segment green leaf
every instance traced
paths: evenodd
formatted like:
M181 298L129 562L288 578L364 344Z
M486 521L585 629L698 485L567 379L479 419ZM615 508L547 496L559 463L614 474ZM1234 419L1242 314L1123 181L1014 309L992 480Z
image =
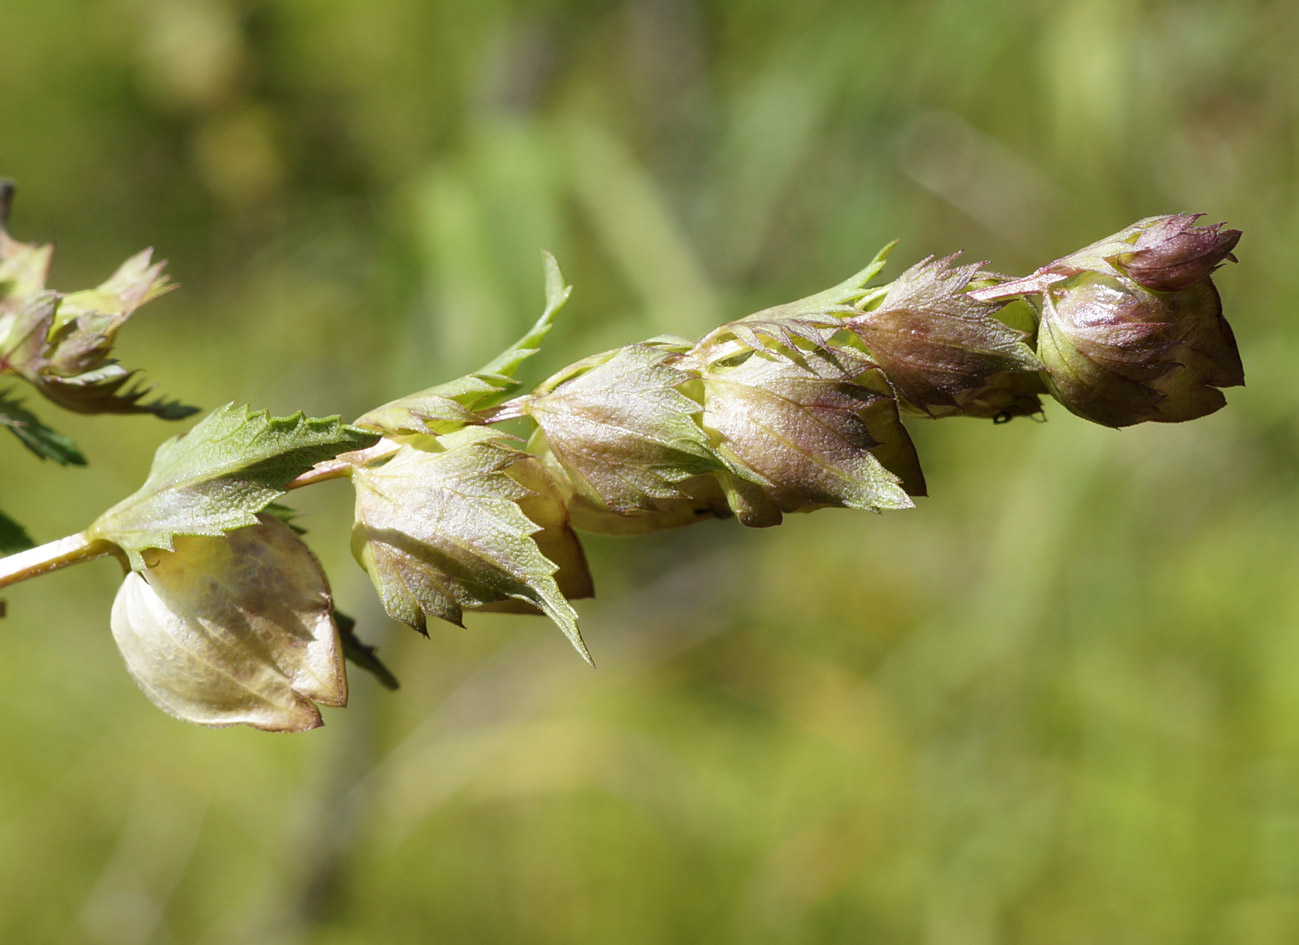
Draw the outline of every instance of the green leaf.
M139 490L101 515L86 532L92 537L114 542L126 552L134 569L143 568L142 551L151 548L171 549L174 535L214 536L257 522L257 513L285 491L285 485L317 463L339 454L371 446L380 439L377 434L342 424L337 417L309 420L300 413L284 418L271 418L266 411L252 413L247 406L229 405L214 411L184 435L169 440L158 449L149 476Z
M1024 341L1025 335L992 317L999 305L977 301L965 289L979 270L979 264L953 267L954 256L941 259L927 259L905 271L869 309L847 319L845 324L855 334L872 359L881 366L901 398L921 412L930 413L935 406L957 406L956 393L986 386L990 376L1003 372L1036 372L1042 366Z
M263 508L262 513L273 517L290 528L296 535L301 536L306 535L307 529L296 524L296 520L302 515L295 509L278 502L271 502Z
M826 506L849 507L875 511L913 507L907 487L922 495L925 487L911 441L898 419L897 406L879 367L845 350L842 360L815 355L796 359L766 351L751 351L747 357L723 359L703 372L704 398L703 427L714 437L717 454L728 466L719 477L737 516L747 526L779 525L783 512L804 511Z
M525 515L519 503L531 493L509 474L510 467L521 458L503 433L487 428L471 426L446 436L414 438L383 465L355 470L352 477L357 494L353 552L369 574L389 615L426 634L428 617L437 617L461 625L464 610L512 598L527 602L553 619L586 660L590 658L577 630L577 617L554 578L558 566L543 554L533 536L542 528Z
M323 724L316 704L345 706L348 692L328 584L315 557L290 529L268 515L255 524L220 537L179 537L172 551L149 550L146 570L128 573L114 603L110 621L113 635L133 677L156 706L183 720L216 727L243 724L270 731L303 731Z
M20 524L2 512L0 512L0 554L7 555L35 547L35 543Z
M513 345L477 371L459 378L398 399L369 412L356 420L356 425L398 435L415 433L438 434L448 433L467 425L482 422L475 412L495 405L507 398L522 385L512 375L530 357L536 353L552 326L556 315L571 293L553 256L543 252L546 282L546 306L541 316L528 332Z
M513 374L527 359L539 351L541 344L553 325L555 317L571 295L572 287L567 285L556 260L549 252L543 252L543 263L545 274L545 307L541 316L528 332L513 345L475 373L475 376L510 382L511 388L518 386L518 382L513 380Z
M42 374L29 379L41 394L54 403L74 412L86 414L151 414L163 420L178 420L187 418L198 412L198 407L159 397L150 401L144 400L154 387L137 380L138 372L126 370L116 363L110 363L96 370L71 378L50 374Z
M721 467L695 418L702 406L679 389L697 379L695 374L674 365L679 359L674 349L638 343L577 362L541 385L525 406L525 412L537 422L551 453L567 474L576 492L591 502L619 513L656 509L658 501L684 497L674 483Z
M831 338L843 327L843 320L854 315L885 294L886 287L871 288L866 285L882 270L887 259L897 244L896 240L883 247L866 267L837 285L799 300L772 307L720 326L698 342L691 351L710 362L734 340L748 348L798 358L803 349L818 349L830 354L832 350Z
M858 305L882 292L881 288L870 289L866 286L884 267L887 259L899 242L894 240L882 248L867 266L837 285L799 300L779 305L750 315L739 321L770 321L780 319L798 318L830 312L839 312Z
M7 392L0 392L0 425L8 429L30 450L42 459L50 459L62 465L85 465L86 461L72 440L46 426L33 414L21 405L21 401L16 398L10 399Z
M377 658L377 647L365 644L355 634L355 619L335 609L334 616L337 625L344 658L374 676L382 686L390 690L396 690L401 687L395 675Z

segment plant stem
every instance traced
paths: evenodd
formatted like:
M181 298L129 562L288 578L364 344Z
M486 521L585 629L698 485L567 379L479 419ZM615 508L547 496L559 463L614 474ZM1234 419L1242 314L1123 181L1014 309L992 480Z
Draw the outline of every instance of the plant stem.
M0 559L0 587L6 586L81 562L112 554L116 548L112 543L99 539L90 539L83 533L78 533Z
M285 490L291 490L331 479L344 478L350 475L353 469L394 454L401 445L385 438L367 449L345 453L317 464L285 485Z

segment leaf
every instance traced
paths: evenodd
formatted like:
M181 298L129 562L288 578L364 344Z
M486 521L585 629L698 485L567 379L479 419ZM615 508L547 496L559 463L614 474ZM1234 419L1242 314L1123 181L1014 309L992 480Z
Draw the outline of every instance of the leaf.
M163 420L180 420L196 414L199 408L159 397L147 403L144 399L154 388L137 380L137 372L125 370L114 362L97 370L72 378L66 378L55 375L40 375L31 382L47 399L71 411L87 414L151 414Z
M524 408L537 423L553 456L567 474L578 494L598 505L620 513L654 509L659 501L682 498L683 494L674 483L719 467L695 418L702 407L678 388L696 379L692 373L674 366L675 350L638 343L576 363L541 385Z
M274 501L262 508L262 513L272 516L287 526L297 535L301 537L307 533L307 529L296 524L296 520L300 517L301 513L289 506Z
M554 319L571 294L572 287L566 284L556 260L549 252L543 252L543 264L545 272L545 293L546 305L542 315L529 331L517 342L478 371L475 376L510 381L511 389L518 386L518 382L513 380L513 374L522 363L537 352L553 324Z
M827 506L849 507L875 511L913 507L908 491L923 495L924 485L911 440L897 418L897 406L878 367L861 357L847 364L820 356L798 360L758 350L737 363L731 358L703 371L704 397L703 427L714 437L716 453L728 466L719 477L737 516L747 526L779 525L783 513Z
M23 299L44 290L53 251L52 245L25 244L15 240L8 234L8 220L16 190L11 181L0 181L0 312L4 311L10 298ZM0 320L0 338L4 335L4 325Z
M539 458L520 452L506 472L527 491L517 502L521 510L540 529L533 537L541 553L556 566L555 580L563 596L570 601L594 597L594 585L583 549L570 524L569 497ZM533 613L539 612L532 603L512 598L485 606L481 609L494 612Z
M292 531L272 517L262 516L257 524L219 537L178 537L172 551L149 551L146 570L128 572L112 608L111 629L131 674L153 703L176 718L209 726L244 724L270 731L303 731L323 724L315 703L336 706L347 704L346 680L328 585L315 557Z
M401 687L395 675L377 658L377 647L365 644L354 633L356 621L351 617L335 609L334 616L338 629L343 654L345 659L374 676L383 687L395 691Z
M8 429L31 451L41 458L53 460L61 465L85 465L86 461L72 440L46 426L33 414L21 405L21 401L16 398L10 399L7 392L0 392L0 425Z
M146 249L128 259L104 282L96 288L65 294L60 302L58 316L53 327L57 331L72 322L83 322L83 328L92 327L100 335L114 330L141 306L160 297L176 288L163 273L165 262L152 262L152 249Z
M35 386L44 396L67 409L83 413L151 413L163 419L181 419L195 413L197 409L162 399L144 401L151 388L133 380L137 374L120 366L110 355L119 330L138 308L173 288L162 274L163 262L153 263L148 249L129 259L97 288L65 294L45 289L53 247L19 243L11 238L4 227L13 197L12 184L0 183L0 363L4 373L19 375Z
M1008 371L1033 372L1042 367L1024 341L1024 335L992 317L998 305L978 301L964 290L979 269L979 264L952 267L955 256L939 259L927 259L905 271L887 290L875 307L847 319L847 326L856 334L872 359L880 365L900 396L917 409L929 414L931 406L955 406L957 392L985 386L989 376Z
M0 554L7 555L35 547L35 543L20 524L2 512L0 512Z
M839 284L830 288L796 301L775 306L741 319L741 323L751 321L771 321L816 315L828 312L836 312L860 304L863 300L883 291L879 289L869 289L865 286L883 269L887 259L899 242L894 240L882 248L867 266Z
M477 371L463 377L396 400L366 413L355 421L356 425L395 435L418 433L433 434L449 433L466 425L483 422L475 412L498 404L521 386L512 376L523 362L536 353L552 326L555 317L571 293L553 256L543 252L546 281L546 306L541 316L528 332L513 345Z
M126 552L134 569L143 567L141 553L148 548L172 549L173 535L216 535L257 522L257 513L284 492L285 485L321 460L375 444L379 435L342 424L337 417L310 420L301 413L280 419L231 404L212 412L186 434L167 441L157 451L149 476L139 490L101 515L87 531L90 536L115 543Z
M525 515L519 504L531 493L508 473L520 457L503 433L483 427L468 427L440 438L422 437L411 440L383 465L356 469L351 477L358 493L352 551L369 574L389 615L426 634L429 616L461 624L464 610L511 598L527 602L552 618L587 661L590 657L577 630L577 617L554 578L558 566L543 554L533 536L542 529Z

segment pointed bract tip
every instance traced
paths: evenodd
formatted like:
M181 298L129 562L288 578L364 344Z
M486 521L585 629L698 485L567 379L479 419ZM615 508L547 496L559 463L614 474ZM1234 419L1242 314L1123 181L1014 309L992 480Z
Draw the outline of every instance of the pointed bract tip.
M1132 250L1107 257L1107 261L1140 285L1153 290L1169 292L1187 288L1205 279L1226 260L1237 261L1232 252L1242 235L1241 231L1228 228L1224 222L1199 227L1196 222L1203 214L1182 213L1151 218L1141 222L1147 225L1136 234Z

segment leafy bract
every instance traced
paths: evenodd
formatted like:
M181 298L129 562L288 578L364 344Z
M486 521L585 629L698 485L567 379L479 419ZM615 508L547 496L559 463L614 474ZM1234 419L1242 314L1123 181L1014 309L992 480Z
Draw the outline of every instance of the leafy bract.
M16 189L10 181L0 181L0 316L15 305L13 300L22 300L44 290L53 254L53 246L49 244L41 245L23 243L13 239L8 232L8 220ZM0 319L0 339L4 336L4 322Z
M541 316L528 332L513 345L477 371L460 378L398 399L366 413L355 421L356 425L396 435L416 433L439 434L451 432L466 425L483 422L475 412L498 404L522 385L512 376L523 362L536 353L553 324L556 315L571 293L553 256L543 252L546 306Z
M557 623L584 658L590 658L577 630L577 616L556 582L557 565L543 554L534 537L543 527L525 515L520 503L537 494L511 476L511 466L528 459L509 445L509 437L487 427L468 427L442 437L413 437L384 464L354 470L352 478L357 494L353 552L370 575L388 614L424 633L430 616L461 624L464 610L510 599L522 601L541 611Z
M570 523L569 496L540 460L526 453L519 453L506 472L527 491L518 500L519 509L540 529L533 537L543 555L556 566L555 579L564 597L571 601L594 596L594 587L584 551ZM513 598L490 606L484 609L511 612L536 611L530 602Z
M365 644L355 634L355 619L335 609L334 616L338 629L343 654L345 659L374 676L381 685L390 690L397 690L400 686L396 677L377 656L377 647Z
M715 473L711 472L674 483L674 487L681 493L681 498L656 500L654 509L636 510L618 513L591 502L576 494L569 497L568 510L573 527L579 531L610 535L638 535L698 523L709 519L731 517L732 511Z
M32 413L24 407L19 399L9 397L7 392L0 392L0 426L9 430L31 451L43 459L50 459L61 465L85 465L86 461L72 440L46 426Z
M524 408L537 423L551 454L570 479L576 493L596 505L621 513L655 509L659 500L674 500L684 496L674 483L719 467L695 418L702 406L679 389L696 378L694 374L674 364L679 353L673 348L643 342L580 361L543 383Z
M1033 372L1042 367L1020 333L992 316L998 305L978 301L964 290L980 268L978 264L953 267L954 257L927 259L905 271L870 308L845 320L846 324L887 375L898 395L918 410L929 414L934 406L956 406L959 391L986 386L989 377L1006 371Z
M212 412L187 433L164 443L157 451L149 476L139 490L101 515L86 532L90 537L110 541L126 552L134 569L143 568L142 552L148 548L172 549L173 535L216 535L257 522L257 513L284 492L286 484L317 463L341 453L368 447L378 441L379 435L341 423L338 418L306 419L302 413L279 419L232 404Z
M20 524L2 512L0 512L0 554L8 555L34 547L35 543Z
M827 506L850 507L874 511L913 507L907 491L923 495L924 485L914 448L898 417L896 402L879 368L848 348L833 359L818 352L793 357L768 350L744 350L710 364L702 373L704 392L703 426L714 439L714 448L728 468L717 475L740 522L752 526L779 525L783 513Z
M334 706L346 705L347 688L329 588L315 557L289 528L270 516L221 537L178 537L172 551L148 551L145 570L128 572L110 613L112 632L133 677L156 706L183 720L213 726L244 724L271 731L303 731L323 724L315 703Z
M882 288L868 288L867 284L882 270L889 256L897 245L896 240L883 247L866 267L837 285L802 299L769 308L739 320L741 323L753 321L764 322L787 319L795 319L831 312L840 312L853 307L859 307L882 292Z

